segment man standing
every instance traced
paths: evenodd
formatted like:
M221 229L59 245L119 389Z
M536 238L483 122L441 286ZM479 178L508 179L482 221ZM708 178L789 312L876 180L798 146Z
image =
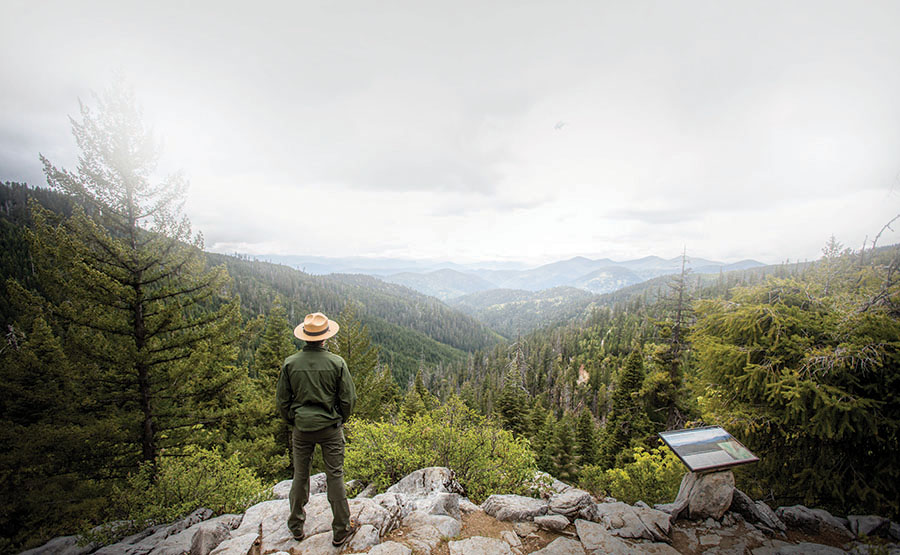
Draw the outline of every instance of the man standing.
M280 414L292 427L293 480L290 495L290 514L287 525L297 541L304 539L305 505L308 501L310 467L315 446L320 444L326 470L327 482L327 495L333 514L333 546L340 546L347 542L359 526L350 524L350 514L343 477L344 443L343 424L352 413L356 399L355 388L344 358L328 351L323 345L324 341L338 333L339 325L320 312L306 315L303 323L295 328L294 335L307 342L305 347L285 360L277 385L276 398Z

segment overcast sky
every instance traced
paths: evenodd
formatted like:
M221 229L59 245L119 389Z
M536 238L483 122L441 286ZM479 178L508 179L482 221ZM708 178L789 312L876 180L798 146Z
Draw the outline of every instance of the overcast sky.
M829 235L856 249L900 210L900 2L550 2L385 2L81 2L0 1L0 179L44 184L37 153L73 170L78 155L66 117L78 113L78 100L107 87L118 69L133 83L148 120L165 142L164 170L183 169L191 181L186 212L212 251L255 253L547 262L579 255L619 259L687 254L728 261L751 257L766 262L816 258ZM882 244L900 241L898 232L882 237Z

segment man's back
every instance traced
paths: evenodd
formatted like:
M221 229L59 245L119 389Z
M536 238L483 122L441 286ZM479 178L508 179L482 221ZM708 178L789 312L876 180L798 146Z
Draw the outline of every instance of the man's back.
M300 351L288 357L285 361L279 381L276 395L279 407L285 420L302 431L316 431L330 426L342 424L351 414L356 400L355 387L344 359L321 346L308 345Z

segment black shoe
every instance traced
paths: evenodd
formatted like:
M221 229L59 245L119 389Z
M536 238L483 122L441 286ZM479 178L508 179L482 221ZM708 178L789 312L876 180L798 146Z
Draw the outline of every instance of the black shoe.
M301 541L305 538L305 534L303 533L298 534L300 535L294 534L293 533L293 538L294 540L299 542Z
M359 524L351 523L345 535L340 540L336 539L333 539L332 544L335 547L339 547L347 543L350 539L360 527Z

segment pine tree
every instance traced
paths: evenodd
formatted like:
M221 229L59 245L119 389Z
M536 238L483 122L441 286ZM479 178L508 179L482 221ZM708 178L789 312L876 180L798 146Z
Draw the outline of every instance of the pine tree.
M286 312L280 299L276 299L265 320L265 325L261 341L254 354L253 364L251 368L251 374L259 383L261 387L269 393L273 392L285 359L297 349L292 339L292 329L286 317Z
M238 335L239 314L237 300L228 298L228 277L223 268L206 269L201 236L191 237L190 225L180 210L188 183L179 175L171 175L160 183L151 182L160 150L153 136L144 126L132 91L120 83L97 99L97 112L82 104L80 121L72 120L73 133L81 150L77 172L58 169L41 156L49 186L74 197L81 203L69 218L59 220L33 203L35 225L29 239L44 299L19 288L16 292L28 302L43 304L65 332L65 348L81 384L90 384L91 398L85 407L105 444L95 446L98 468L128 470L141 461L154 461L161 449L183 445L196 426L214 425L229 389L240 377L240 370L225 366L236 356L232 345Z
M639 441L649 434L650 430L649 420L645 411L637 396L644 381L642 348L635 346L620 370L612 398L612 405L604 431L599 462L608 468L622 461L634 441Z
M500 416L503 427L520 435L525 435L528 431L529 425L527 409L527 394L522 386L519 371L513 364L508 369L503 388L496 403L496 409Z
M338 318L340 332L329 341L330 350L344 358L352 375L358 397L355 417L370 420L377 420L385 416L387 407L399 400L399 391L388 367L379 367L379 349L371 343L368 327L364 325L357 319L355 307L349 302Z
M596 463L596 445L595 430L592 416L589 410L583 409L580 413L577 421L576 436L577 452L582 466Z
M552 412L547 411L538 432L531 443L537 456L538 467L545 472L552 473L555 471L554 462L555 446L556 424L556 420Z
M579 458L576 450L576 446L571 418L567 415L556 423L554 432L552 445L553 453L552 457L553 475L561 481L572 484L577 483Z

